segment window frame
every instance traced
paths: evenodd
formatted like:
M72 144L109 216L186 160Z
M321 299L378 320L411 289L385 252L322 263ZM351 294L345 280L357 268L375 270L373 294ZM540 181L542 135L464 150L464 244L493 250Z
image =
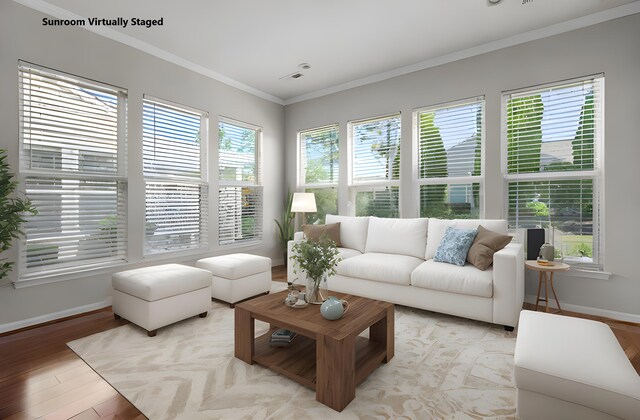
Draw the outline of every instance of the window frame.
M220 124L226 124L254 131L256 132L255 147L255 156L256 178L255 182L248 181L224 180L220 177L220 139L218 135L217 148L217 177L218 181L217 192L218 197L216 210L218 223L217 234L218 238L217 242L217 246L222 249L238 247L254 246L260 244L264 241L264 191L262 171L263 165L262 161L263 151L263 130L261 126L227 117L219 115L217 127L219 132ZM247 239L235 239L230 243L222 243L222 238L220 228L220 190L224 188L257 188L260 193L261 202L260 205L260 229L254 237Z
M421 217L420 189L424 185L446 185L450 188L453 185L479 183L479 219L485 218L485 173L486 141L486 103L485 94L473 97L440 103L423 107L413 109L412 116L412 134L413 144L412 150L414 159L413 166L413 190L416 198L413 202L415 214ZM419 117L421 113L433 112L438 110L474 104L480 102L482 111L481 129L480 164L480 175L438 177L428 178L422 178L420 172L420 157L421 153L420 146L420 126Z
M339 207L339 196L340 174L340 155L339 151L340 147L340 137L339 124L335 123L298 131L297 136L297 164L296 191L311 192L310 190L329 189L335 190L336 198L336 214ZM323 130L335 130L337 137L337 160L338 174L335 182L307 183L305 175L307 166L302 164L307 161L304 159L303 152L307 146L303 147L303 143L304 135L307 133L317 132ZM305 182L301 182L304 178Z
M605 272L604 229L604 209L605 205L604 196L604 177L605 109L604 105L605 95L605 76L603 72L590 75L555 81L501 92L501 157L501 168L503 183L503 212L505 220L509 221L509 183L514 182L592 180L593 206L592 214L593 224L593 262L585 262L563 256L563 262L575 268L590 271ZM597 84L600 94L600 101L594 101L594 164L591 170L508 173L508 136L507 111L509 98L513 95L523 95L527 93L531 95L544 90L587 81L592 81ZM516 227L515 232L517 238L525 238L526 228Z
M399 122L398 133L399 131L398 148L402 146L402 112L396 112L379 116L348 121L347 126L347 188L349 200L348 210L350 216L355 216L357 212L357 193L362 192L374 192L378 189L391 188L396 188L398 192L398 202L397 217L402 218L403 189L401 188L402 164L402 154L400 151L400 161L398 169L398 179L386 180L354 181L354 170L355 153L354 136L354 126L366 123L372 123L393 118L398 118Z
M168 174L145 174L144 165L144 152L142 159L142 175L145 194L144 199L144 214L145 228L147 221L147 206L146 197L148 184L184 184L198 187L201 199L200 204L200 241L198 246L169 248L152 250L147 249L147 240L146 229L143 229L142 252L143 259L149 259L169 253L189 254L207 251L209 247L208 228L209 185L208 180L208 155L209 113L199 109L156 97L152 95L143 94L142 103L142 122L144 122L144 103L156 103L161 106L200 115L200 154L199 158L200 174L199 178ZM141 147L144 151L144 125L143 127Z
M122 242L121 256L105 261L82 260L68 263L62 263L62 267L44 265L37 269L27 269L27 233L17 243L18 252L15 277L13 283L16 289L30 285L47 283L64 278L73 278L82 273L102 270L128 263L130 248L127 225L128 215L128 193L127 160L128 132L127 128L128 112L128 90L122 87L50 68L20 59L18 65L19 90L18 99L19 130L18 153L18 177L20 191L25 192L28 178L54 180L114 182L116 187L116 196L117 216L125 226L124 233L118 235L118 243ZM22 72L31 72L48 74L52 78L67 82L78 88L95 89L99 91L112 91L117 100L116 111L117 118L116 127L116 169L113 174L87 171L67 171L56 169L34 168L26 164L32 160L25 156L25 129L23 125L23 112L24 106L22 80Z

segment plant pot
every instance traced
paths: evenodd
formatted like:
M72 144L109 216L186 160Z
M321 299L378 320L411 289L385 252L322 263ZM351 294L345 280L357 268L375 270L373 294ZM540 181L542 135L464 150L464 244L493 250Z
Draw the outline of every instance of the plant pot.
M307 279L307 284L306 289L305 298L308 303L315 304L322 304L327 297L328 292L327 279L327 275L322 275L320 279L313 279L309 277Z

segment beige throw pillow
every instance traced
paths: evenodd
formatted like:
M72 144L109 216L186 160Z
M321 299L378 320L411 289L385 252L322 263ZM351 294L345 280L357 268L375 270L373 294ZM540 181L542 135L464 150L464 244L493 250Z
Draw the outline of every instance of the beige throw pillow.
M494 253L504 248L511 242L512 238L511 236L497 233L489 230L480 225L478 229L476 237L467 254L467 262L468 262L483 271L492 265Z
M337 247L341 247L340 236L340 222L335 223L322 225L303 225L302 229L306 240L318 242L323 234L327 234L331 240L335 243Z

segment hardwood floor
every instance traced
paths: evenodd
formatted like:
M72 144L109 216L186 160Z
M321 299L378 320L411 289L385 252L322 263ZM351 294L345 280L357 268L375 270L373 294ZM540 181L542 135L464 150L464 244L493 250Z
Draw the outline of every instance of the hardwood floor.
M57 419L144 419L143 415L66 346L66 342L123 325L128 321L114 320L110 307L101 310L40 326L0 335L0 418L19 419L34 418ZM607 323L612 329L636 370L640 373L640 325L580 314L565 312L565 315L594 319ZM273 280L286 282L286 270L282 265L272 269ZM525 308L532 309L532 305L525 304Z

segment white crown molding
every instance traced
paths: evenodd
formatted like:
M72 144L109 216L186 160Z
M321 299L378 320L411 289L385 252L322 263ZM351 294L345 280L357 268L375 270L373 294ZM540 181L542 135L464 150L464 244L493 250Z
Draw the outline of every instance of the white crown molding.
M267 93L190 61L133 37L109 28L101 26L85 26L82 28L121 43L182 67L218 81L261 98L275 103L283 106L285 101L275 96ZM43 0L14 0L15 2L30 8L60 19L81 19L85 17L76 14L65 9L51 4Z
M369 76L327 88L318 90L284 100L284 105L288 105L303 101L320 97L346 90L404 75L486 53L563 33L634 14L640 13L640 0L631 3L567 21L512 36L448 54L407 66L374 75Z
M93 26L83 28L95 33L132 47L164 60L188 69L269 101L282 105L288 105L400 76L482 54L567 32L615 19L635 14L640 12L640 0L638 1L567 21L512 36L424 61L385 72L369 76L290 98L284 100L221 74L120 32L105 27ZM13 0L17 3L61 19L75 19L83 17L67 10L51 4L43 0Z

